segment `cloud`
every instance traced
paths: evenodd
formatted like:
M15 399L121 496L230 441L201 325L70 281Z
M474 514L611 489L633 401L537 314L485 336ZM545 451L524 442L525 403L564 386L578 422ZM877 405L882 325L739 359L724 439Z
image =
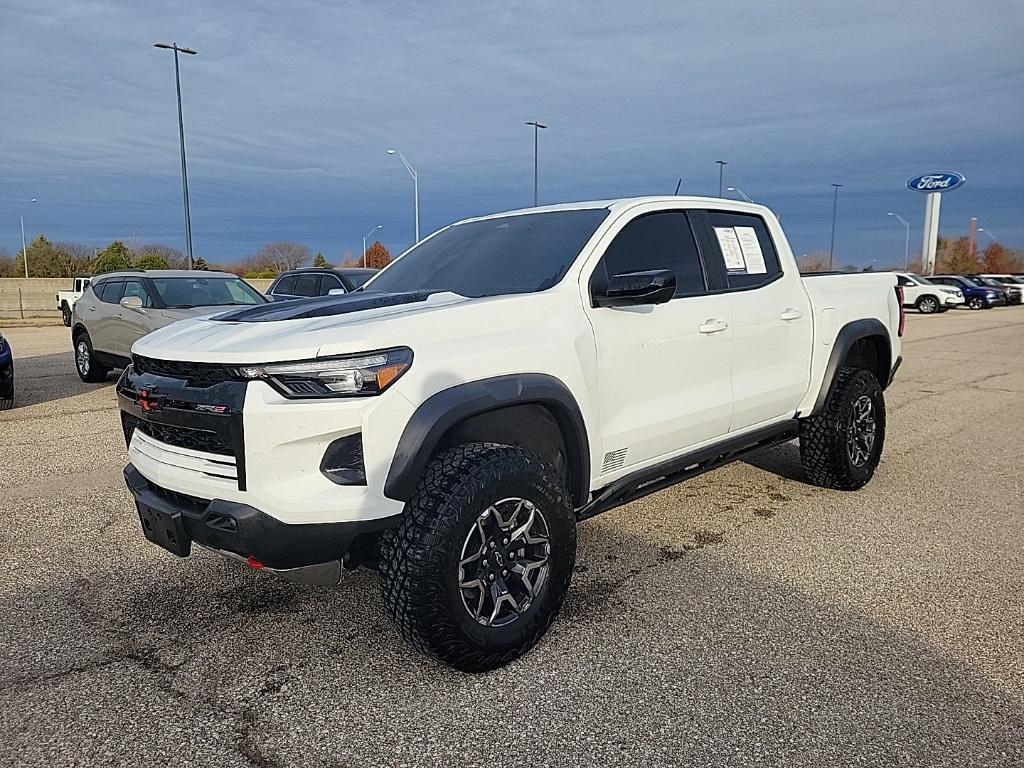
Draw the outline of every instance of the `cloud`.
M398 250L411 240L411 182L396 159L383 154L388 146L400 146L420 172L424 231L464 216L530 204L533 136L523 121L537 117L551 126L541 135L541 194L547 202L672 191L681 176L685 193L717 193L717 159L728 160L727 183L780 210L797 252L828 246L832 181L843 183L838 250L862 260L902 252L902 232L884 211L898 209L917 226L923 201L902 186L908 176L932 170L963 170L970 181L944 202L944 230L962 229L976 215L1004 239L1024 246L1024 188L1006 169L1021 159L1024 59L1017 53L1023 15L1013 4L860 3L835 6L814 2L773 3L503 4L351 2L77 3L42 1L6 4L0 32L2 82L7 83L0 160L0 246L18 247L13 201L34 195L33 228L57 239L102 242L127 233L180 246L180 186L172 59L152 43L175 40L200 51L181 62L196 251L218 258L236 258L270 239L297 239L334 257L359 247L364 230L383 221L382 240Z

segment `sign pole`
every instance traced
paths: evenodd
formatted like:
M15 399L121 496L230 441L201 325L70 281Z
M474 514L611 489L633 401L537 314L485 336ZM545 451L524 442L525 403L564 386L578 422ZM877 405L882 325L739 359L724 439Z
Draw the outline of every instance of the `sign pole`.
M927 194L926 200L922 254L923 270L926 276L934 275L935 265L939 227L939 221L941 198L941 193L933 192Z

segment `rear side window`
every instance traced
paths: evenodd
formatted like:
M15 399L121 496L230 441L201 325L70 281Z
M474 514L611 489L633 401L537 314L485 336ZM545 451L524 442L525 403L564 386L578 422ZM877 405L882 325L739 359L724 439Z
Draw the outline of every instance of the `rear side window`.
M272 293L287 295L294 295L295 291L294 292L297 275L287 275L280 278L276 286L274 286Z
M319 296L319 291L320 275L316 273L311 274L303 274L298 276L295 285L294 294L299 296L308 297Z
M707 211L712 229L712 242L718 249L725 264L727 285L729 289L755 288L770 283L782 274L780 263L774 244L763 219L757 215L718 211Z
M601 263L608 276L632 272L669 269L675 274L677 286L675 296L693 295L705 292L706 283L697 245L686 214L680 211L666 211L643 215L628 223L616 236L605 252Z
M98 298L105 303L119 303L122 298L125 284L123 280L105 281L98 286L95 290Z

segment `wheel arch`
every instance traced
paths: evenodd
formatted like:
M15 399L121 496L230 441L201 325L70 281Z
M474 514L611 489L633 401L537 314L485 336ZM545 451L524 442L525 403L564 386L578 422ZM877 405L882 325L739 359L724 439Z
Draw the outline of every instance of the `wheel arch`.
M76 322L72 327L71 332L72 343L76 343L78 339L83 333L87 334L88 332L84 324L80 322Z
M887 329L878 319L868 318L851 322L841 328L834 342L815 404L810 415L816 415L822 411L835 383L839 370L843 367L850 366L864 368L870 371L875 375L884 390L888 385L892 368L892 356L891 343Z
M441 450L466 442L505 442L532 450L547 458L561 450L564 456L563 469L568 489L577 507L583 506L589 498L590 454L586 427L578 404L566 385L556 378L545 374L513 374L460 384L441 391L426 399L415 411L406 425L395 451L384 487L385 496L405 502L410 499L429 460Z

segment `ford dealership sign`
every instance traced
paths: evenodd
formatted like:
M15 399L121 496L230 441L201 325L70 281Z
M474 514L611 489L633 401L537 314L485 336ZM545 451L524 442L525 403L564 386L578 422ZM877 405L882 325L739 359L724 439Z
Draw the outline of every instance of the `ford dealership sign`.
M929 193L934 192L948 192L958 188L964 184L966 180L964 174L950 172L927 174L912 178L907 183L908 188L912 190Z

